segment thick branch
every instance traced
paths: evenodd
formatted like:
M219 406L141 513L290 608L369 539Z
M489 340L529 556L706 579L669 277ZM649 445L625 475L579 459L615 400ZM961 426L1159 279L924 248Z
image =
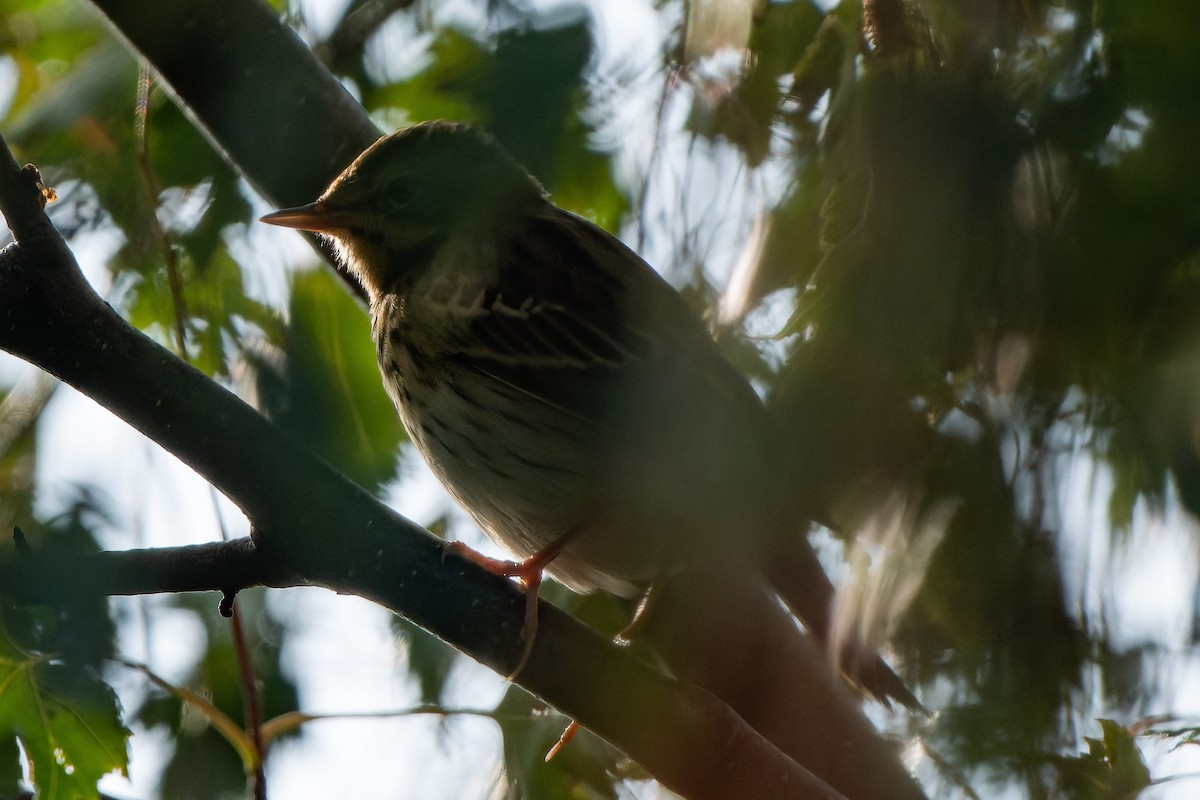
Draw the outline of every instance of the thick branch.
M520 657L524 599L509 583L445 552L440 542L345 479L229 393L125 323L87 284L69 251L40 210L37 197L5 147L0 147L0 208L19 231L17 243L0 254L0 346L55 375L90 396L184 460L236 503L254 523L262 556L315 584L368 598L407 617L502 674ZM669 787L690 798L835 798L841 796L792 761L712 695L665 678L551 605L539 605L539 633L519 683L622 749Z

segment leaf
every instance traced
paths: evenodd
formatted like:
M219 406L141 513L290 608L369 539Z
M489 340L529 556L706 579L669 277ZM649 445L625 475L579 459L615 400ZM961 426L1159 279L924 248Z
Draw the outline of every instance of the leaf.
M1103 735L1101 739L1085 737L1088 751L1071 758L1064 758L1053 761L1059 772L1059 790L1056 795L1075 800L1131 800L1141 794L1152 782L1150 773L1136 744L1133 732L1109 719L1098 719Z
M566 162L560 149L564 134L576 121L576 109L583 90L583 74L592 50L592 33L586 14L566 24L544 29L508 30L498 36L491 55L469 79L469 96L478 108L487 128L520 163L552 190L557 187L559 174Z
M234 352L241 353L241 342L248 332L256 331L269 341L282 340L278 316L270 307L245 295L242 268L223 247L213 250L208 264L197 266L186 250L177 261L183 286L182 297L187 314L184 322L191 364L210 376L228 376ZM159 260L149 259L131 284L126 314L131 324L156 336L170 349L175 350L176 305L173 301L165 268ZM125 265L129 263L122 252L117 258Z
M20 148L20 158L36 162L50 181L64 185L69 179L78 179L91 189L62 192L60 202L52 211L54 219L69 219L63 227L68 235L73 227L108 227L115 224L131 247L144 249L151 236L147 223L150 207L146 193L142 190L134 157L132 101L137 72L135 60L111 39L103 39L84 50L59 52L57 58L71 66L58 80L44 83L6 133Z
M3 641L9 641L12 652L51 654L58 660L78 669L96 669L114 652L116 632L106 598L94 592L86 575L61 590L53 604L20 603L0 594L0 655L4 651ZM40 522L31 514L18 518L34 559L44 559L47 563L98 551L95 529L111 522L107 501L98 489L86 485L76 487L66 506L49 522ZM0 550L0 559L24 558L10 549Z
M264 362L258 370L259 390L267 413L349 477L365 487L374 489L393 479L404 434L397 413L383 390L374 352L368 319L363 310L327 270L319 270L295 275L281 369L272 370Z
M698 92L695 97L689 124L692 130L709 138L723 137L739 149L751 168L760 165L769 155L772 136L772 127L781 109L782 91L781 79L795 70L820 29L823 17L813 4L805 2L768 3L756 16L750 38L746 61L748 65L732 91Z
M429 48L430 65L413 76L386 85L364 88L363 104L369 111L403 109L406 122L429 119L450 119L469 121L474 116L465 81L467 76L478 70L485 57L481 44L463 33L451 28L439 30Z
M1103 734L1103 741L1105 758L1111 770L1114 795L1121 797L1132 797L1151 784L1151 774L1135 742L1134 736L1128 729L1109 719L1099 719Z
M4 735L0 737L0 796L6 797L10 796L17 797L21 788L22 778L22 760L16 737Z
M18 737L29 760L33 778L41 800L69 800L98 797L96 783L104 775L115 770L126 775L128 763L127 742L130 733L121 721L117 702L110 688L86 670L62 663L5 649L0 652L0 738Z
M848 42L853 40L853 35L847 31L847 26L840 24L837 15L831 14L824 21L792 72L792 84L788 94L798 101L802 118L806 119L816 107L818 100L828 91L835 90L838 86L840 78L847 65Z
M188 217L181 213L167 222L175 229L184 228L179 241L202 273L213 262L216 254L224 249L223 232L227 226L251 221L250 205L239 189L237 175L174 103L161 100L152 104L147 133L151 171L160 190L172 188L188 193L202 194L205 201L199 211Z
M617 231L629 204L628 199L615 182L612 170L611 154L597 151L588 145L590 130L576 115L567 121L557 145L558 166L554 184L549 186L554 202L561 207L583 216L609 231Z

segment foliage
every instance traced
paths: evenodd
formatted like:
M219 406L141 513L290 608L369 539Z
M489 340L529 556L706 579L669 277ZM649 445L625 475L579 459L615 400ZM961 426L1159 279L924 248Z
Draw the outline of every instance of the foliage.
M1168 703L1170 664L1195 658L1195 634L1173 642L1113 630L1122 553L1144 551L1152 518L1179 532L1200 509L1200 220L1200 159L1195 158L1198 5L1188 1L1091 0L844 2L833 7L801 0L761 3L716 37L728 50L685 47L699 4L655 3L665 37L642 65L614 65L598 16L570 3L549 15L514 2L441 4L354 1L327 31L296 17L294 23L385 128L435 116L471 120L493 131L563 205L629 237L672 236L679 251L740 214L729 198L738 179L757 185L759 235L737 259L747 225L696 274L671 276L697 306L715 302L714 277L732 269L747 291L721 320L770 325L774 342L729 347L771 400L796 493L864 569L850 580L866 629L887 636L938 717L891 732L916 737L932 755L922 768L930 789L966 784L1042 797L1132 797L1151 781L1136 735L1108 718L1135 719ZM0 128L60 191L52 216L76 244L101 241L110 301L131 321L236 389L362 485L382 494L402 479L403 434L377 382L365 315L325 271L298 271L281 278L250 244L254 204L238 177L160 89L151 90L140 135L137 62L79 0L3 0L0 61L13 86ZM23 609L4 607L0 620L0 794L19 779L17 736L44 797L87 792L105 771L124 768L125 732L101 665L118 650L109 608ZM586 740L547 770L536 763L558 732L515 690L497 708L513 797L615 797L640 776L604 745ZM98 517L39 506L37 425L4 427L18 415L8 402L0 426L0 522L25 526L35 547L96 547ZM240 792L244 766L210 727L189 723L178 693L150 693L128 719L167 733L174 749L160 787L164 796L216 797ZM241 719L232 644L211 603L173 599L174 609L200 622L205 641L179 684L204 692L216 718ZM279 660L294 627L251 601L248 613L260 620L255 662L272 717L297 706L298 690ZM423 703L444 702L458 657L419 631L398 622ZM656 232L643 207L678 196L678 227ZM699 213L689 174L715 199ZM42 711L71 708L82 730ZM613 607L586 610L615 631ZM622 99L645 111L629 126Z
M73 798L94 793L98 778L113 769L125 770L127 764L126 741L128 733L119 721L118 709L111 691L102 681L76 668L39 657L7 651L0 655L0 734L10 741L19 741L29 761L31 776L40 790L40 796L48 799ZM12 775L11 760L5 771Z
M304 438L316 452L364 487L377 488L393 478L403 430L380 384L373 350L361 344L370 338L370 326L360 307L327 271L296 273L291 284L287 326L281 355L282 369L272 367L279 362L268 353L253 354L262 405L266 413L285 428Z
M103 661L112 654L114 630L104 602L65 597L59 609L18 607L6 598L0 604L0 736L11 746L5 749L0 790L11 791L20 777L22 760L15 746L19 742L27 769L44 797L68 800L93 793L99 777L115 769L124 773L128 765L127 740L129 735L112 689L103 681ZM42 529L20 534L25 549L36 545L39 557L54 557L55 553L95 550L91 529L100 509L96 499L83 494L68 512ZM31 551L25 550L17 558L32 558Z

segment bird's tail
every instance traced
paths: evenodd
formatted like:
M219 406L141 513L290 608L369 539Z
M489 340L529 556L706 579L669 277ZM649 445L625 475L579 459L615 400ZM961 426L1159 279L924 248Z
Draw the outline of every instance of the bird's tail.
M832 616L835 590L816 554L802 534L793 532L777 543L763 567L766 577L785 604L804 624L809 631L828 648L832 641ZM912 710L928 713L903 682L875 651L852 635L839 644L840 652L833 654L841 671L850 681L876 700L889 707L894 700Z

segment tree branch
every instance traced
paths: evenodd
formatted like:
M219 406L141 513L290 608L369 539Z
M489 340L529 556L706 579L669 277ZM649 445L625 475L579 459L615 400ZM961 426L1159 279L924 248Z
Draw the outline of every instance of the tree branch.
M254 525L258 555L316 585L364 597L403 615L503 675L520 658L524 598L511 584L445 552L442 543L344 478L227 391L125 323L87 284L71 253L41 211L40 196L5 147L0 147L0 209L10 221L17 242L0 253L0 347L55 375L96 400L188 463L241 508ZM711 694L664 677L551 605L539 603L539 633L518 683L622 749L670 788L689 798L838 798L842 796L794 762Z
M415 0L352 0L343 13L335 29L320 43L315 46L315 55L334 72L341 74L348 72L356 74L362 70L361 52L367 39L377 31L382 24L398 11L414 6Z
M118 596L205 591L219 591L230 594L252 586L286 587L306 584L302 577L283 568L276 560L264 557L250 537L196 545L79 554L46 553L20 550L18 558L0 562L0 583L13 598L26 603L54 603L72 596Z

